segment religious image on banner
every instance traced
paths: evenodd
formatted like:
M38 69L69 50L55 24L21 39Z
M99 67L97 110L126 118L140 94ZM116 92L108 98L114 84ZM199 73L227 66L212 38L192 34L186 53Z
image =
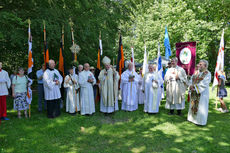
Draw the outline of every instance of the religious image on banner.
M187 75L193 75L195 71L196 54L196 42L183 42L179 43L176 43L176 56L178 59L178 66L182 67L186 72Z

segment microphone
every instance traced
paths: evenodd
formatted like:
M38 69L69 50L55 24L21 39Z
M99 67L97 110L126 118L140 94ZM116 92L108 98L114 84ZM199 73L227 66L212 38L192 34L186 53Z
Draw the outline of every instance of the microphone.
M109 73L107 71L109 70L105 69L106 71L106 75Z

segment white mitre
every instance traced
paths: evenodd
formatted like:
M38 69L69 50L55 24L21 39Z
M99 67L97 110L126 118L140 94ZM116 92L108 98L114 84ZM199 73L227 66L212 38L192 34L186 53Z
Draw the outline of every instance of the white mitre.
M106 56L105 55L102 61L102 62L105 66L105 64L110 64L111 60Z

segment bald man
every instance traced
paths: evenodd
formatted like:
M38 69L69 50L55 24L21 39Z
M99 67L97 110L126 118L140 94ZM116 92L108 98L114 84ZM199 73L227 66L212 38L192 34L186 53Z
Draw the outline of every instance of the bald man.
M94 113L95 111L94 95L93 92L93 85L96 84L96 80L92 72L89 71L90 67L88 63L85 63L84 65L84 69L80 74L79 72L79 77L80 93L80 99L81 115L90 115Z
M55 64L54 60L49 60L49 68L44 72L43 79L44 89L45 95L45 99L47 102L47 117L49 118L53 118L57 117L61 114L60 107L60 101L61 95L60 90L63 79L58 70L55 69Z

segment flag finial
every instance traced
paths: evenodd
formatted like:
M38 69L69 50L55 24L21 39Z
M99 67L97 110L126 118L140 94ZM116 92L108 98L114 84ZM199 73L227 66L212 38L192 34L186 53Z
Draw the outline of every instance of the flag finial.
M62 25L62 34L64 34L64 25Z
M71 18L69 18L69 25L72 27L74 24Z
M46 29L46 24L44 19L43 21L44 29Z
M31 24L31 20L29 18L28 20L28 24L30 25Z

